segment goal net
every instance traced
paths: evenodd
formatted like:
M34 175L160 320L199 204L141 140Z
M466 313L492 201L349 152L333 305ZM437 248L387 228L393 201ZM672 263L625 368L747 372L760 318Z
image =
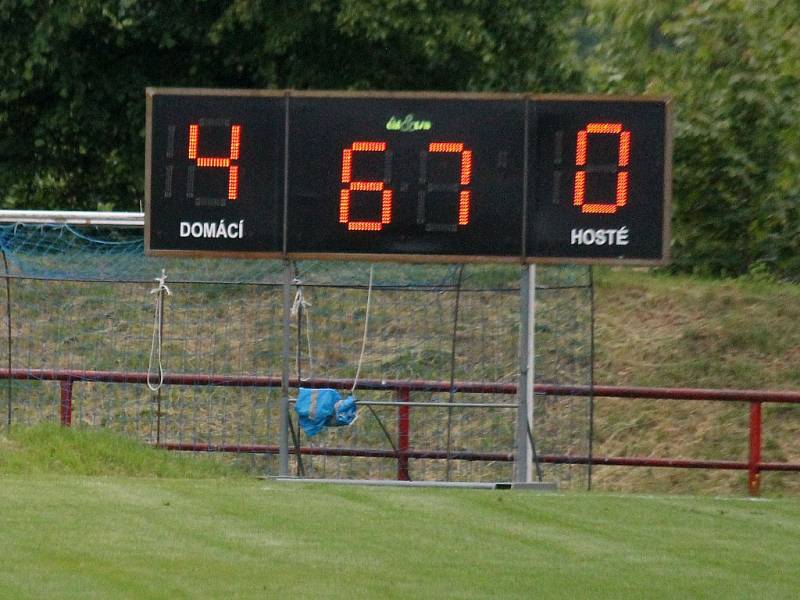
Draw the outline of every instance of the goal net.
M267 474L277 474L282 374L287 368L295 397L298 377L307 382L352 382L364 347L357 393L361 414L353 426L326 430L310 439L293 423L290 469L310 477L474 481L512 480L515 443L520 316L519 265L374 264L368 335L363 339L371 265L358 262L291 262L290 298L301 296L300 310L285 315L285 263L272 260L179 259L144 257L141 227L18 222L0 225L0 239L5 283L0 368L16 377L0 383L6 426L62 420L66 372L71 396L72 425L106 427L166 447L196 451L219 450ZM587 267L562 266L537 268L535 369L537 384L590 385L592 377L591 273ZM589 452L589 397L535 396L533 431L544 480L558 480L562 486L586 486L587 466L559 464L558 457L585 457ZM157 297L164 297L160 319L160 358L167 383L154 392L141 379L149 370L151 383L157 382L157 355L154 351ZM170 293L154 293L163 270Z

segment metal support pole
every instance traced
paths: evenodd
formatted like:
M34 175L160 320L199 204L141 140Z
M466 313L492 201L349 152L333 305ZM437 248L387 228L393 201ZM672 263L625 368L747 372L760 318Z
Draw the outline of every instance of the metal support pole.
M290 263L286 260L284 264L283 299L283 330L281 387L282 391L280 410L279 455L279 474L284 477L289 475L289 379L290 361L289 357L291 349L290 335L291 285L293 278L293 271Z
M165 288L160 287L158 293L160 306L159 315L159 365L162 365L160 361L164 332L164 315L166 300ZM156 394L156 423L157 427L156 436L156 444L160 446L161 440L162 399L163 380L159 385ZM163 375L159 366L159 376Z
M532 481L532 464L533 454L528 432L529 425L532 438L534 434L533 413L533 404L534 400L533 389L535 377L534 362L535 308L536 269L535 265L528 265L523 268L520 290L520 322L519 375L516 444L514 475L514 481L518 483Z
M12 367L12 337L11 314L11 290L7 256L4 249L0 249L3 259L6 289L6 312L7 356L7 369L10 374ZM12 381L10 377L7 380L7 407L6 424L9 431L12 423Z
M587 490L591 492L592 486L593 463L594 413L594 397L595 375L594 367L595 363L595 295L593 266L589 266L590 309L590 389L589 402L588 451L587 478Z

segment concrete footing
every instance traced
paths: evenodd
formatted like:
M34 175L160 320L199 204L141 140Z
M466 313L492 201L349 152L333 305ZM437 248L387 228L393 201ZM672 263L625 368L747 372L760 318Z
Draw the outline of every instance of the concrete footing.
M318 479L311 478L289 477L268 477L267 480L291 483L320 484L351 485L416 488L451 488L474 489L506 489L548 492L557 491L557 484L553 482L527 482L523 483L501 482L459 482L425 481L372 480Z

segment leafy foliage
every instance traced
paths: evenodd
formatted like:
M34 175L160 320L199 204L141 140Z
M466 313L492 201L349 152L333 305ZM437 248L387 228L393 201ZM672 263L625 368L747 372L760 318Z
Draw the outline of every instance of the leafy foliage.
M577 80L565 65L561 50L566 20L577 0L534 4L524 0L472 0L463 4L444 0L313 0L307 3L284 0L236 0L228 4L204 0L191 3L143 2L132 0L76 0L62 1L0 0L3 43L0 47L0 179L2 206L24 208L93 209L100 208L136 209L142 196L144 143L144 89L148 86L491 90L560 90L574 88Z
M765 272L800 279L800 126L800 3L775 0L641 0L635 3L622 0L591 0L587 23L593 39L598 41L584 57L590 89L608 92L663 94L673 97L676 117L675 140L673 252L677 269L734 276L748 271Z

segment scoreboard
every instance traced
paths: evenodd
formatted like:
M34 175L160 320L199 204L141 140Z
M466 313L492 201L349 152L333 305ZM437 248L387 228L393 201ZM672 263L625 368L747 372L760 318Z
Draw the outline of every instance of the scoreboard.
M488 261L661 264L668 259L671 174L671 111L666 99L437 93L381 93L168 89L147 89L145 246L150 255L177 255L428 261Z

